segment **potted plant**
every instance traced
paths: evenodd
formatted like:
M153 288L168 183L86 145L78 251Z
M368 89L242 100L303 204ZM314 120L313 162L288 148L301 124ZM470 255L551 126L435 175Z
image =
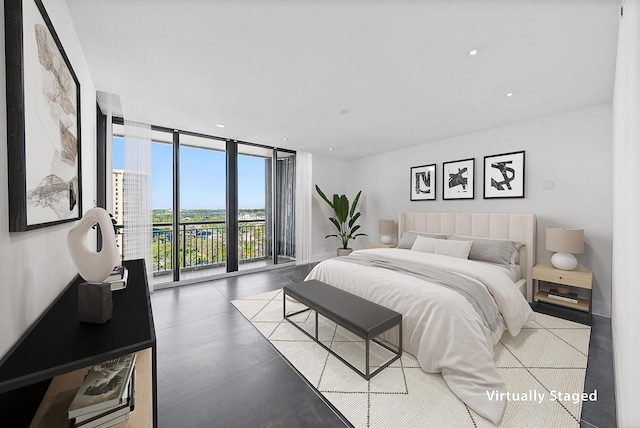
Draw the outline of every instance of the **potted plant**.
M317 184L316 189L318 193L327 204L333 209L335 217L328 218L336 227L339 233L333 234L329 234L324 238L337 237L342 242L342 247L337 249L337 255L342 256L350 254L353 250L347 246L349 241L359 236L367 236L363 233L355 233L361 226L356 224L357 219L360 217L361 213L356 211L356 207L362 191L358 192L352 204L350 204L346 195L333 194L333 201L329 200Z

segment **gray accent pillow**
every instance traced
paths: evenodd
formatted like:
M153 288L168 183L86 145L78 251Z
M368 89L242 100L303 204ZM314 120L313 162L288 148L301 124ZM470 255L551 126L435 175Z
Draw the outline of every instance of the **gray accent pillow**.
M455 235L449 235L448 239L452 240L473 241L468 259L473 260L483 261L500 264L509 267L519 264L519 250L525 244L515 241L501 239L479 238Z
M397 248L406 249L411 249L415 241L417 236L422 236L437 239L447 239L447 236L442 234L435 234L422 232L412 231L404 231L399 241Z

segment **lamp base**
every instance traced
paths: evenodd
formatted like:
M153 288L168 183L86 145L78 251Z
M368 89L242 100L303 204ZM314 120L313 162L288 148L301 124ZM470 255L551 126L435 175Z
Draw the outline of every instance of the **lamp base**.
M390 244L392 241L392 236L390 235L382 235L381 234L380 239L383 244Z
M78 285L78 305L79 321L84 322L98 324L103 324L111 319L113 307L111 288L110 283L93 284L85 282Z
M557 269L564 270L572 270L576 268L578 263L576 257L569 253L556 253L552 256L551 261L552 265Z

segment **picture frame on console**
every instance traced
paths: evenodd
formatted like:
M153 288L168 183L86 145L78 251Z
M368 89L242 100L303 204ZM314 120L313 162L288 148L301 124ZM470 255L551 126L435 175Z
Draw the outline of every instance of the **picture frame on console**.
M484 177L483 181L484 199L499 198L525 198L525 151L512 152L494 155L484 157Z
M77 220L82 218L80 84L41 0L6 0L5 5L6 79L8 175L10 232L25 231Z
M475 175L475 158L461 160L448 162L443 162L443 175L442 186L443 192L442 194L443 200L474 199Z
M410 201L436 200L436 164L431 164L429 165L425 165L413 167L410 168Z

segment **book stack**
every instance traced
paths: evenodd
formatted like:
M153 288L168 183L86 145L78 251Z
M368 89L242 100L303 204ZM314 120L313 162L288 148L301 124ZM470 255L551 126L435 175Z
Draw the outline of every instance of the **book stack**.
M126 288L127 284L128 275L128 271L125 266L119 265L120 266L115 266L111 274L105 281L106 282L111 284L111 291L120 290Z
M92 367L88 372L80 388L74 398L68 410L68 417L70 421L70 427L95 428L106 428L127 420L134 408L135 386L135 366L136 354L132 353L121 357L105 361Z
M548 298L572 303L578 303L578 294L576 293L571 292L567 293L561 293L555 289L550 289L548 292Z

